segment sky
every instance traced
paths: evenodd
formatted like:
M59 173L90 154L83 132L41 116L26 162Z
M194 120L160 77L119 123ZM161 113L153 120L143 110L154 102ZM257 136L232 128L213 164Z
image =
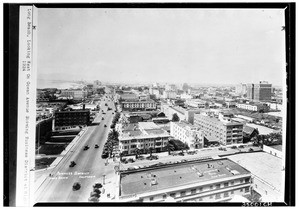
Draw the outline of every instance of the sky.
M275 85L281 85L284 77L285 67L285 33L281 30L284 23L284 10L253 9L249 10L237 9L105 9L52 9L38 8L38 79L51 80L99 80L105 82L151 83L156 82L210 84L258 83L260 81L267 81Z

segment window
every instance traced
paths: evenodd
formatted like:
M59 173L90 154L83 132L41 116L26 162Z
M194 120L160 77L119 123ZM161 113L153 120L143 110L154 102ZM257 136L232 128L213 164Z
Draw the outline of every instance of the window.
M196 194L196 189L192 189L191 192L191 194Z
M220 184L217 184L216 187L218 189L220 189Z
M242 189L241 187L240 192L243 192L243 188Z
M153 201L154 197L150 197L150 201Z
M227 192L224 193L224 198L229 197L229 193Z
M213 188L212 184L210 187L211 191Z
M200 198L199 197L199 201L202 201L204 199Z
M224 183L224 187L228 187L229 185L229 183Z
M184 191L180 192L181 197L182 196L185 196L187 194L185 193L187 192Z
M166 199L167 195L165 193L163 196L163 199Z
M234 185L234 181L233 182L232 180L231 185Z
M136 145L131 145L131 148L136 148Z
M241 185L243 183L243 179L241 179L240 181Z
M221 197L221 195L220 194L216 194L215 199L220 199Z
M176 195L176 193L172 193L171 192L170 197L175 197Z
M245 183L249 183L250 179L251 178L246 178L245 181Z
M234 191L231 191L231 194L234 194Z
M214 197L211 195L208 197L211 199Z
M246 193L250 191L250 188L248 187L246 187L245 190Z
M201 187L198 189L201 191L203 191L203 188Z

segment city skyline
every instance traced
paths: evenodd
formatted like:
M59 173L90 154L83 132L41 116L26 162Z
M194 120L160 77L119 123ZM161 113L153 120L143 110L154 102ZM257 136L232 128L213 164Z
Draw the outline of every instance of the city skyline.
M285 33L281 30L284 23L284 15L283 10L229 10L221 9L217 10L189 9L88 9L39 9L38 20L38 79L92 80L96 78L102 81L113 82L148 83L159 82L201 84L223 84L256 83L265 80L272 84L281 86L285 72L285 55L284 51Z

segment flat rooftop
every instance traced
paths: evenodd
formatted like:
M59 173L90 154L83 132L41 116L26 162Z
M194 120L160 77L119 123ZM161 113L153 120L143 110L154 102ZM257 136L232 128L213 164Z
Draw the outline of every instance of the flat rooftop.
M270 154L265 152L256 152L254 153L250 153L240 154L228 156L229 159L240 164L242 166L248 170L253 174L273 186L278 190L282 192L282 189L280 189L284 186L283 179L284 171L281 170L283 166L283 159L281 159Z
M146 193L170 188L178 187L184 185L208 181L221 179L222 178L228 178L240 175L246 174L250 174L250 172L236 163L228 159L220 159L216 160L212 160L200 162L189 162L178 165L169 165L165 167L157 169L156 168L139 171L122 172L121 175L120 185L121 191L120 189L121 196ZM154 181L156 184L152 185ZM208 169L208 165L210 166Z

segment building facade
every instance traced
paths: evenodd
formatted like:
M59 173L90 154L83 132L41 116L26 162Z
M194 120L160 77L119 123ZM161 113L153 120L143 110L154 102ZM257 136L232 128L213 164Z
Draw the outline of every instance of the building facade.
M185 121L180 121L182 122L171 122L170 125L170 135L174 137L176 139L178 139L183 142L187 144L190 148L194 148L198 149L203 148L204 142L204 136L201 130L197 127Z
M139 169L130 171L121 171L120 176L119 194L118 201L123 202L223 202L230 201L234 196L239 195L243 196L250 195L250 191L252 179L250 172L233 161L224 158L219 160L190 161L183 163L161 165L160 167Z
M236 106L237 108L244 109L251 111L269 111L269 106L267 104L261 103L237 103Z
M61 94L60 96L62 97L71 98L75 100L81 100L87 97L88 96L88 92L85 90L63 90L62 89Z
M53 130L63 130L72 128L80 126L82 127L86 126L90 124L90 110L76 110L72 111L56 111L54 115L53 126Z
M163 148L167 145L170 136L167 131L164 130L159 128L155 123L151 122L140 122L137 124L132 124L130 129L124 129L120 130L119 141L119 150L125 154L135 154L135 150L138 149L144 152L148 151L151 147L153 150L153 152L161 152Z
M130 100L122 101L121 104L122 110L127 111L144 110L154 110L158 107L156 107L156 102L150 99L146 100Z
M253 101L271 101L272 91L272 84L268 84L268 82L264 81L260 81L259 84L248 84L247 87L247 98Z
M243 95L247 93L247 85L242 83L241 83L237 85L235 89L235 93L239 95Z
M202 114L195 114L194 117L194 125L199 127L203 132L205 137L209 141L218 141L220 144L225 145L238 144L243 142L243 124L241 123L232 121L230 118L226 117L222 117L222 114L219 114L219 118L216 118L210 114L204 113L200 113Z

